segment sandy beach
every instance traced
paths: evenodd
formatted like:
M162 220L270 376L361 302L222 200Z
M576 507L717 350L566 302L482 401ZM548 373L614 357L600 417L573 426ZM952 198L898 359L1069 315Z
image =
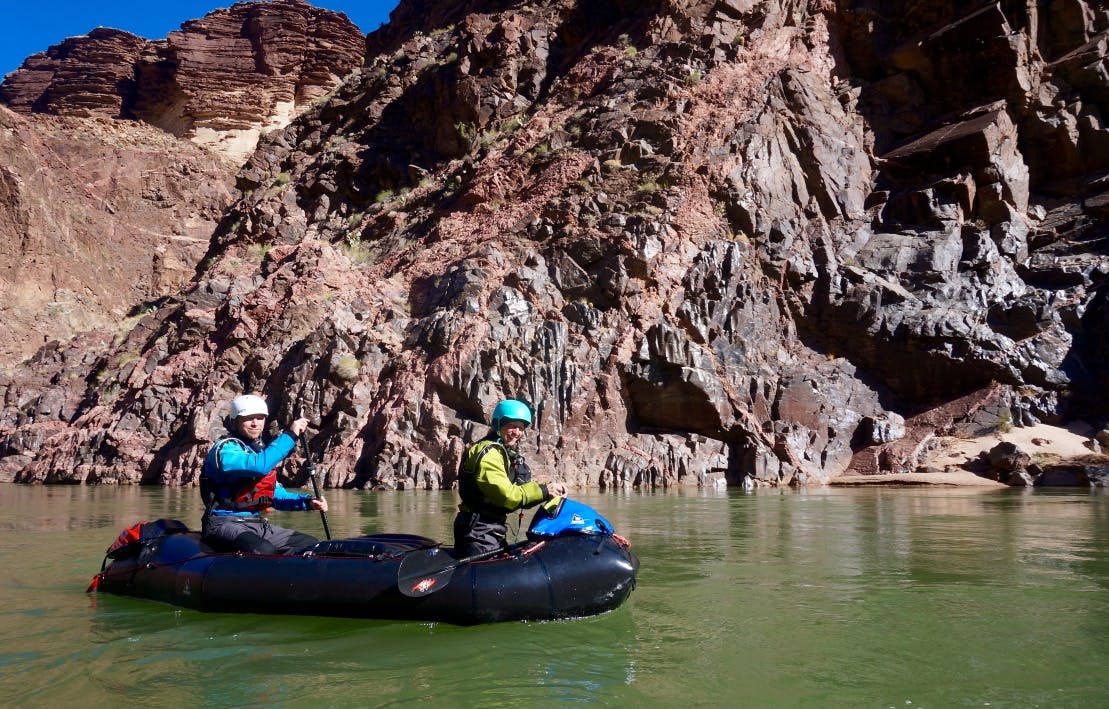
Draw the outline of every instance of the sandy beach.
M1009 487L1004 484L977 475L964 467L1003 441L1012 443L1031 456L1034 463L1042 464L1057 463L1095 455L1087 443L1094 432L1090 426L1078 422L1067 428L1058 427L1044 424L995 432L975 438L939 437L915 472L874 475L847 475L831 479L829 485L865 485L888 484L994 487Z

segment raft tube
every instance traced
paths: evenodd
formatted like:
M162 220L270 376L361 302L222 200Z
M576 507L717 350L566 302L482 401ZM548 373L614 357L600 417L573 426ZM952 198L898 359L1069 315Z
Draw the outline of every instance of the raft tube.
M458 564L434 592L415 597L402 593L397 582L401 564L408 554L440 554L447 566L458 562L452 553L428 538L401 534L382 534L320 542L305 555L289 556L219 553L202 542L198 532L186 531L180 522L162 519L155 524L160 533L135 544L131 551L111 561L93 581L98 592L145 598L203 611L297 614L448 622L461 625L508 621L565 619L592 615L615 609L628 598L636 582L639 561L627 542L607 528L586 533L568 528L551 536L529 533L529 540L497 556Z

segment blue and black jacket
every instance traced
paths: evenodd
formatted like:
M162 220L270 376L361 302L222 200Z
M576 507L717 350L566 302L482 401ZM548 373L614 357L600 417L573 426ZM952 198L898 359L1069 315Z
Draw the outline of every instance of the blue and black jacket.
M253 444L238 437L230 436L219 439L207 454L200 479L201 494L207 509L206 514L225 516L257 517L272 508L287 511L307 511L313 495L290 492L277 482L274 470L295 448L296 442L287 432L283 432L264 448L259 440Z

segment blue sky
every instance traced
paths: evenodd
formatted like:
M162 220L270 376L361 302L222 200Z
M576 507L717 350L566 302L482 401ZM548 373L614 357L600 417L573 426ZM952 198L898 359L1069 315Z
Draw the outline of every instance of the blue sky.
M187 20L199 18L213 10L232 6L234 0L24 0L7 4L4 11L4 21L0 25L0 78L17 68L27 56L42 51L70 36L84 35L97 26L115 27L149 39L162 39ZM312 5L343 12L367 34L388 21L388 13L398 4L398 0L308 0Z

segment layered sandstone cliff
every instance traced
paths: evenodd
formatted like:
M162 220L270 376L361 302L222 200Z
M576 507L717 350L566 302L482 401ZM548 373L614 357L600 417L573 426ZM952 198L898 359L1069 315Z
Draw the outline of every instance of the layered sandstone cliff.
M367 63L331 96L283 130L268 134L238 176L240 195L212 239L209 261L175 301L151 312L124 340L91 363L62 348L40 354L42 371L102 371L97 387L12 380L5 389L3 475L19 480L192 483L229 397L241 391L262 391L279 421L306 412L331 485L398 487L450 485L463 442L484 432L483 422L499 397L518 396L535 405L537 424L527 452L537 472L591 486L821 483L846 471L912 470L934 433L958 428L1106 418L1107 249L1109 12L1093 2L1028 3L682 0L517 3L404 0L389 26L367 38Z
M292 118L333 89L345 75L362 63L364 35L345 15L313 7L302 0L274 0L270 2L242 2L187 23L163 40L150 41L119 30L99 28L84 36L71 38L29 58L0 85L0 100L16 112L62 115L135 118L213 149L240 163L253 149L261 133L288 125Z

